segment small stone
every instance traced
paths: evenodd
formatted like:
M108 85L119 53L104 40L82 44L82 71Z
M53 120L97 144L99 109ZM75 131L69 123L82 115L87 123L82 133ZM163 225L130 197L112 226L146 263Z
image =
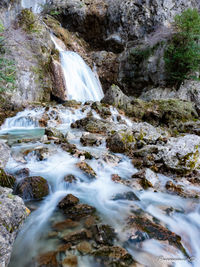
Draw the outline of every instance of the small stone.
M77 179L74 175L69 174L71 175L67 175L64 177L64 181L68 183L74 183L78 180Z
M67 220L56 223L52 226L52 228L58 231L60 231L70 228L74 228L78 226L79 224L80 223L70 220L72 219L67 219Z
M83 241L91 238L92 236L91 232L87 230L83 229L82 230L78 230L70 233L66 235L63 237L62 238L65 242L70 243L76 244L78 242L83 240Z
M94 216L90 216L87 218L86 219L84 223L84 225L86 228L90 228L93 224L94 225L96 220Z
M74 267L78 266L78 261L77 256L73 255L69 255L71 256L67 256L62 262L62 267Z
M78 251L83 254L87 254L91 252L92 248L89 242L85 241L84 241L80 243L79 243L76 248L77 248Z
M81 162L76 164L77 167L83 171L91 178L95 178L96 176L96 174L94 170L84 161Z
M65 209L76 205L77 203L78 205L79 200L78 198L71 194L68 194L66 197L59 202L58 207L61 209Z

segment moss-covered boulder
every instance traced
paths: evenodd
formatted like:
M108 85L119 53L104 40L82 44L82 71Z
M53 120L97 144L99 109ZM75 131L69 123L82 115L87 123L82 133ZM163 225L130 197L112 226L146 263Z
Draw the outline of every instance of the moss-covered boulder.
M107 138L106 142L107 146L112 152L117 153L128 153L134 148L136 141L136 140L134 137L133 132L129 130L124 130L126 131L117 131Z
M1 167L0 170L0 186L4 187L13 188L15 184L16 180L16 178L14 176L6 174L6 173Z
M38 176L34 176L32 177L28 177L19 182L16 189L16 194L17 194L23 198L25 200L40 200L42 199L49 194L49 187L47 181L42 177Z

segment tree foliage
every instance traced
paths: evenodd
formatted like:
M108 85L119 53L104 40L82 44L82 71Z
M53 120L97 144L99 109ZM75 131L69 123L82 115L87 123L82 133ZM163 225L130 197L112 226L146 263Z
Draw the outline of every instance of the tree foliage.
M168 45L165 52L165 59L166 69L169 75L169 82L178 86L184 79L191 78L192 72L199 71L200 67L200 15L197 9L187 9L180 15L175 16L174 24L176 31Z

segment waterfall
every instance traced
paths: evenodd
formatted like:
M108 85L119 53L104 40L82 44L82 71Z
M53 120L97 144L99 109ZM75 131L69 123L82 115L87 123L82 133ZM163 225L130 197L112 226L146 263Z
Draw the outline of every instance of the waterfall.
M80 56L76 53L71 51L64 51L58 44L52 35L52 39L56 47L60 53L61 63L65 79L68 97L69 100L75 100L83 102L91 100L92 101L100 101L103 97L103 91L97 75L90 68Z
M40 13L42 11L43 7L43 5L45 5L47 1L48 0L22 0L21 4L23 8L27 8L29 9L31 8L34 14L35 13Z

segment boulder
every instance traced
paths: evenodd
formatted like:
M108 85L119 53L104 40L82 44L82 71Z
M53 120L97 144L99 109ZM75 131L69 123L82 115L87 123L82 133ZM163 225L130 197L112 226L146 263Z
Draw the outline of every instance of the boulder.
M88 132L92 133L105 134L110 131L114 128L114 124L105 120L99 119L92 117L87 117L80 120L78 120L71 124L71 127L74 128L78 128L83 129Z
M23 200L19 197L12 194L12 190L7 188L4 188L0 187L0 266L8 266L11 255L13 244L18 233L24 221L28 215L28 210L25 206Z
M109 137L107 138L106 143L107 146L112 152L117 153L127 153L131 152L132 148L133 150L136 142L136 141L131 130L128 130L124 131L118 131L113 134Z
M122 109L126 109L127 105L131 102L131 99L123 93L119 87L115 85L112 85L106 92L103 99L101 101L102 103L112 105L118 108Z
M191 172L197 169L199 169L200 165L200 137L195 135L192 135L188 134L188 135L177 137L179 138L170 138L165 146L161 149L159 154L163 161L167 169L183 173Z
M49 187L47 181L42 177L38 176L34 176L32 177L28 177L24 179L18 183L16 189L16 193L24 199L27 200L40 200L47 196L49 193Z
M80 142L85 146L98 146L102 144L102 138L103 140L102 136L98 136L97 134L85 133L83 133L80 139Z

